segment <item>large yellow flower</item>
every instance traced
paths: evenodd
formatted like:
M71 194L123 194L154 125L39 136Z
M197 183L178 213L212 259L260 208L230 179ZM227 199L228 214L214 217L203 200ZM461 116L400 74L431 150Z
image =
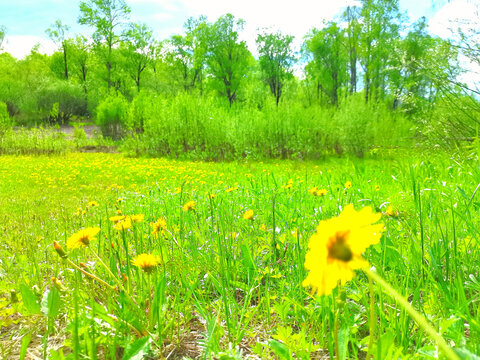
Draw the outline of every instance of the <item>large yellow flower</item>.
M83 247L87 247L91 241L96 239L95 237L100 230L100 228L96 227L88 227L90 228L83 229L76 233L71 236L67 241L67 248L71 249Z
M305 266L310 271L303 283L304 287L310 286L320 295L329 295L336 286L339 280L342 284L353 278L353 270L368 266L368 262L362 258L362 254L369 246L378 243L384 228L383 224L373 224L380 219L381 214L372 212L371 207L366 207L358 212L354 209L353 204L348 204L339 216L328 220L320 221L315 233L309 240L309 250L306 255Z
M144 271L148 273L153 271L154 270L156 266L160 264L160 260L157 256L150 254L139 254L133 261L132 259L132 264L137 267L141 268Z

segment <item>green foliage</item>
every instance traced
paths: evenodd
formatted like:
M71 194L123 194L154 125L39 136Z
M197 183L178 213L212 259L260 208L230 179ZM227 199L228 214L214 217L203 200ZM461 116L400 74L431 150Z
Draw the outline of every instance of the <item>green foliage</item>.
M103 135L117 139L123 136L124 131L127 126L129 118L129 103L120 95L111 95L100 103L97 108L96 119L97 125L101 128Z
M172 97L156 97L142 95L131 104L128 129L138 128L143 122L144 133L127 141L123 148L127 153L194 158L213 160L246 158L317 158L336 151L340 154L345 152L362 156L364 152L376 146L390 147L408 143L408 138L414 135L411 123L400 113L393 113L383 104L365 104L361 95L349 98L342 102L337 110L317 106L303 107L296 103L282 102L278 107L274 99L264 101L262 109L252 106L235 106L231 108L221 106L212 98L199 98L193 95L183 94ZM140 120L137 125L132 125L135 119ZM387 138L385 134L396 134Z
M270 90L275 97L277 106L281 95L285 80L292 76L292 66L295 60L295 59L291 45L293 40L293 36L284 36L279 32L272 34L258 34L256 41L259 54L259 63L263 73L263 79L269 86Z
M244 41L239 41L239 36L238 32L243 29L244 21L240 19L236 20L232 14L226 14L218 19L214 24L210 25L206 33L207 38L208 50L206 54L207 64L214 79L214 85L221 95L225 96L231 106L237 98L237 92L240 86L242 79L245 75L252 57Z
M0 135L2 135L5 130L11 127L12 123L11 119L7 110L7 106L4 102L0 101Z

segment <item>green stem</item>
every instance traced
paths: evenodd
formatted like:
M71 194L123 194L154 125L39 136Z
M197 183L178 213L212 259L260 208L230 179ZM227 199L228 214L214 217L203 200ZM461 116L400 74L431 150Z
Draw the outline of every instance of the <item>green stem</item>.
M368 277L369 281L370 301L370 315L369 328L370 326L369 333L369 340L368 349L366 357L366 360L367 360L371 357L371 353L373 345L374 334L375 330L375 325L376 319L374 303L374 293L373 282L371 277Z
M427 319L411 306L411 304L388 283L376 273L365 267L363 271L369 278L383 287L383 290L398 302L417 323L422 330L427 333L430 338L436 342L438 346L447 358L451 360L460 360L460 359L437 331L430 324Z

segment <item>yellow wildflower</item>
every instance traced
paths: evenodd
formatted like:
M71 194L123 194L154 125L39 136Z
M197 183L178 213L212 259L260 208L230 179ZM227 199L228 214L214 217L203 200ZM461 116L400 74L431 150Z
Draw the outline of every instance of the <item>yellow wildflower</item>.
M243 219L249 220L253 220L254 212L254 211L250 209L251 210L247 210L243 215Z
M185 204L184 205L182 208L183 211L195 211L195 207L196 205L195 201L190 201Z
M131 217L127 216L122 220L117 222L114 226L115 230L122 231L129 229L132 227L132 222Z
M95 207L99 206L99 203L96 201L90 201L89 203L88 201L88 206L91 207Z
M152 235L156 238L158 238L159 234L164 235L165 231L164 230L166 229L167 225L166 221L164 218L160 218L155 222L151 222L150 225L152 228Z
M125 220L126 216L122 215L118 215L116 216L110 217L109 220L115 223L117 223L121 221Z
M351 181L348 181L344 184L345 188L349 189L353 186L352 185Z
M144 220L144 214L138 214L136 215L130 215L129 217L132 223L143 222Z
M348 204L339 216L328 220L324 220L319 223L315 233L309 240L309 250L306 255L305 262L305 267L310 271L307 277L303 282L303 287L311 286L315 292L321 295L329 295L336 286L339 280L342 284L353 278L353 270L368 266L368 262L362 258L362 254L369 246L378 243L384 228L383 224L374 224L382 216L378 213L374 213L370 207L366 207L358 212L354 209L353 204Z
M87 247L92 240L96 240L95 236L97 235L100 230L100 228L96 227L88 227L90 228L83 229L76 233L71 236L67 241L67 248L72 249L83 247Z
M378 191L380 190L380 186L379 185L375 185L375 190Z
M156 266L160 264L160 260L157 256L150 254L141 254L136 256L136 258L132 261L132 265L142 269L144 271L148 273L152 272L155 268Z

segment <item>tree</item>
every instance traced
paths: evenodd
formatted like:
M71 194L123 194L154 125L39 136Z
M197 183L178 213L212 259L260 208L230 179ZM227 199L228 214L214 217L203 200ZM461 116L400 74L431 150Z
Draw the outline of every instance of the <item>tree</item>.
M63 53L64 72L64 76L67 81L69 76L68 72L67 51L67 41L66 36L70 28L68 25L62 24L61 20L57 20L51 27L45 31L55 44L59 45Z
M0 52L3 48L3 43L5 38L6 32L6 30L4 26L0 26Z
M359 21L360 13L360 9L355 6L348 6L342 17L347 23L346 33L346 37L347 49L349 57L350 88L350 94L357 92L357 67L358 55L359 39L361 30L361 26Z
M201 16L199 19L189 18L184 25L186 32L185 36L179 35L173 35L170 40L165 43L167 48L165 59L169 65L173 67L175 73L179 75L181 85L185 91L193 89L198 85L202 93L202 86L203 72L205 65L205 56L207 45L207 37L204 33L208 27L205 17Z
M264 80L269 86L271 93L275 96L277 107L279 102L284 84L287 78L292 76L292 66L295 60L295 59L291 46L294 36L283 35L279 32L275 33L269 34L258 34L256 41L259 54L259 63L262 70Z
M124 23L127 20L130 13L130 9L124 0L89 0L80 2L80 10L81 14L78 20L80 24L88 25L95 28L93 38L99 50L106 47L106 51L103 55L104 60L107 71L107 78L108 90L112 85L112 52L114 46L121 40L117 31Z
M387 81L385 69L388 68L395 39L399 38L399 24L403 22L399 11L398 0L363 0L363 4L361 12L361 22L362 26L359 38L360 44L360 62L364 71L364 79L365 99L367 103L371 97L372 92L378 97L382 98L384 95Z
M206 54L207 64L210 72L213 76L218 89L222 95L226 96L231 106L237 98L237 92L240 86L242 79L246 74L251 56L244 41L239 42L238 35L238 31L243 30L244 20L235 20L233 15L227 14L218 19L213 25L209 26L208 30L205 34L207 41L209 50Z
M135 82L138 91L140 91L141 76L148 64L152 61L152 57L154 50L154 41L151 29L145 24L136 24L132 23L129 30L127 31L126 36L128 40L125 54L126 60L125 66L131 77Z
M347 58L345 53L344 40L344 30L340 29L336 23L330 21L324 29L320 30L314 29L311 34L307 35L307 38L305 46L312 55L313 59L307 70L312 74L313 72L318 78L318 89L328 96L332 105L338 105L338 93L340 86L346 79L346 68Z

